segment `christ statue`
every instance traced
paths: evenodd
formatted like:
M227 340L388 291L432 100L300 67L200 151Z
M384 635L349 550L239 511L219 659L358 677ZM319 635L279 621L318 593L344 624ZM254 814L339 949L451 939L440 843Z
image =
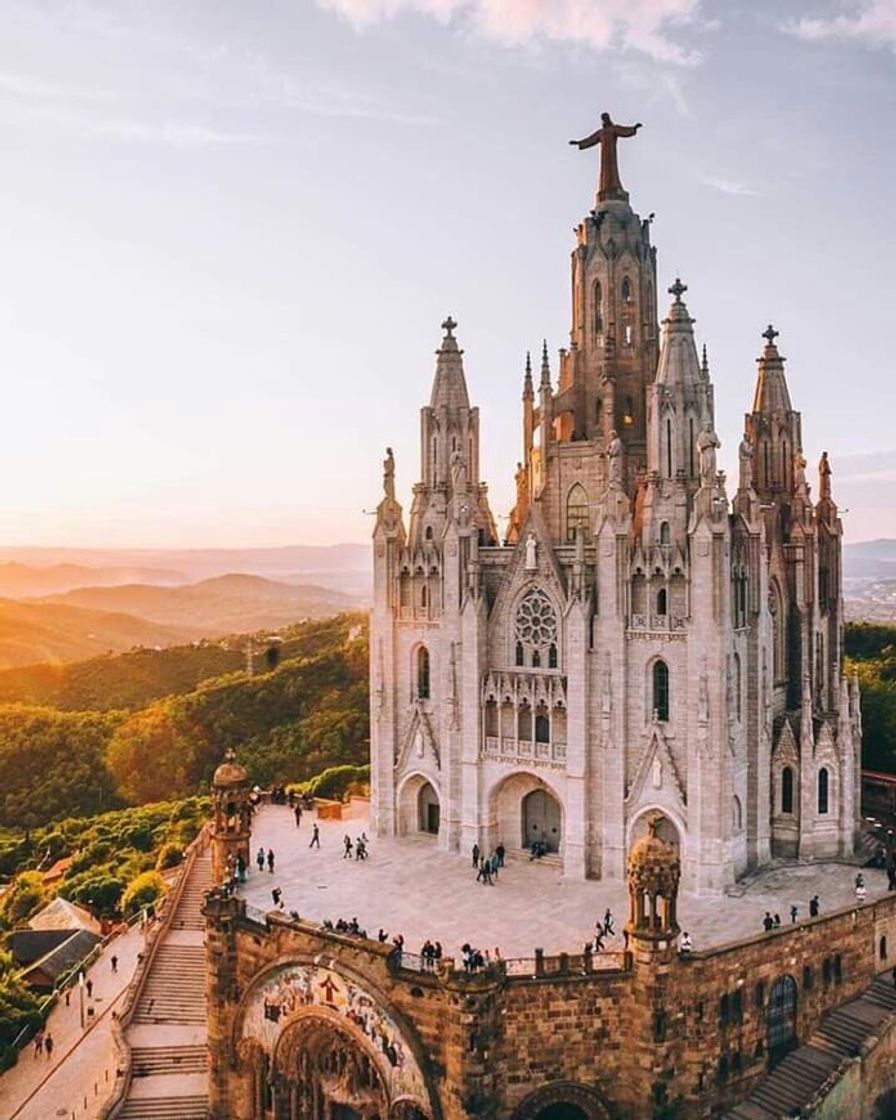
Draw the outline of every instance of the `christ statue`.
M580 140L570 140L569 144L576 145L581 151L599 144L602 146L597 201L608 199L627 199L627 195L622 186L619 174L617 156L617 142L620 137L625 138L635 136L638 129L643 126L640 122L632 126L619 125L612 121L609 113L605 112L601 114L602 126L590 135Z

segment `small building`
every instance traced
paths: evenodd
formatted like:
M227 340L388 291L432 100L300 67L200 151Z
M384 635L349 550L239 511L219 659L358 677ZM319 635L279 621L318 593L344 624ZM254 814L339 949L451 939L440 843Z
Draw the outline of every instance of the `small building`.
M60 980L89 955L102 938L98 934L84 929L69 932L66 938L25 970L22 974L22 979L36 991L48 994L55 988Z

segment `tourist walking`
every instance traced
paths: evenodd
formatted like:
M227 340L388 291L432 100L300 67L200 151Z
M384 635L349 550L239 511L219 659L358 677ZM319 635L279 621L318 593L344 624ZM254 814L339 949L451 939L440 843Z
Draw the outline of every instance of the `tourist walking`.
M110 961L111 965L111 970L113 974L117 973L118 967L118 957L113 954Z
M798 908L796 904L792 904L790 908L790 916L792 924L795 924L797 921L798 912Z
M498 860L499 867L503 868L505 863L506 850L503 843L499 843L495 850Z
M269 848L267 852L267 864L269 873L274 873L275 857L273 850Z
M816 894L810 899L809 906L809 910L810 918L814 918L819 916L820 906L819 896Z
M272 889L271 893L274 906L283 910L282 893L282 888L276 887Z
M603 929L606 936L615 936L615 931L613 925L613 916L610 908L607 908L603 921Z
M36 1058L40 1056L43 1050L44 1042L44 1033L42 1030L37 1032L33 1039L34 1051L34 1057Z
M48 1060L51 1060L54 1046L54 1041L52 1035L48 1032L44 1039L44 1050L47 1056Z
M774 925L774 921L769 911L767 911L763 920L763 925L765 932L769 932L773 929Z
M472 850L472 863L473 867L479 867L480 855L480 849L478 843L474 843Z
M265 849L262 847L260 847L257 853L256 857L256 861L258 868L259 872L262 872L264 870L265 858Z
M92 979L88 978L85 983L88 999L92 999L93 983Z
M313 847L320 848L319 826L315 821L312 826L312 836L309 844L309 848Z
M294 810L294 815L296 827L299 828L301 824L302 813L302 809L301 804L296 803Z
M351 859L353 852L353 845L351 839L348 834L345 834L343 842L344 848L343 859Z

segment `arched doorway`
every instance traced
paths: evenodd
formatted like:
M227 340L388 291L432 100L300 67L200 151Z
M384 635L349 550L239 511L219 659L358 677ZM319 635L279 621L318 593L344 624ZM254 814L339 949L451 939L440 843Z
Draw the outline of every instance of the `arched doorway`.
M562 836L562 816L560 804L547 790L540 788L531 791L522 799L522 844L524 848L530 848L537 842L544 844L548 852L559 852Z
M767 1048L769 1065L773 1066L786 1056L796 1045L797 988L795 980L788 974L777 979L771 989L767 1009Z
M534 1120L588 1120L587 1113L577 1105L564 1102L549 1105L538 1112Z
M440 804L438 795L431 783L425 781L418 792L418 830L428 834L438 835L440 826Z
M371 1052L329 1019L308 1017L284 1034L277 1049L273 1074L273 1114L276 1120L298 1120L305 1117L323 1120L383 1120L388 1114L388 1094L383 1077Z

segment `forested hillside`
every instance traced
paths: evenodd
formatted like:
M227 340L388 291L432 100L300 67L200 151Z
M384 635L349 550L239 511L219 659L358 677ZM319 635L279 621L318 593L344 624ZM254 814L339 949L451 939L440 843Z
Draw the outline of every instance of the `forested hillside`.
M366 620L361 615L342 615L289 628L269 660L260 649L254 677L232 664L244 665L243 642L230 651L204 646L103 658L50 672L34 669L0 677L2 696L25 702L0 704L0 826L17 830L72 816L91 815L117 806L182 798L206 789L214 768L231 747L258 783L306 780L331 765L366 763L368 746L368 682Z
M845 630L845 650L850 666L857 671L860 681L863 728L863 744L862 761L865 768L896 773L896 625L862 623L848 623Z

